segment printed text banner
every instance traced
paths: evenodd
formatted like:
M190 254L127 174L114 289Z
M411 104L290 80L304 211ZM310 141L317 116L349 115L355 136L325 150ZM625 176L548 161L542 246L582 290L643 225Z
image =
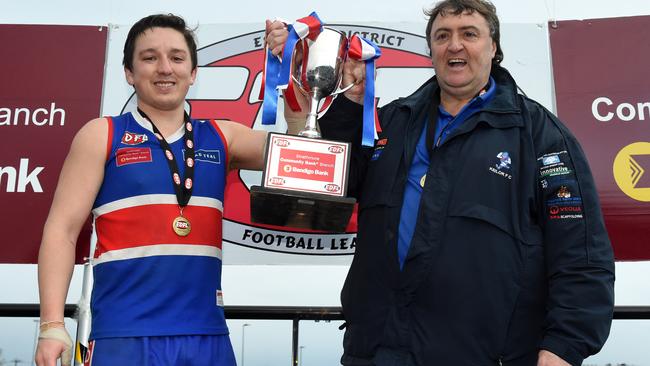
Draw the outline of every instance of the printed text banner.
M44 223L47 216L62 165L74 135L87 121L99 117L108 28L99 26L76 26L0 25L0 34L4 57L0 58L0 140L2 151L0 158L0 222L5 223L0 246L0 263L36 263ZM78 251L88 252L89 226L85 225L78 242Z
M607 227L617 260L650 260L650 157L650 86L650 69L644 60L650 60L650 43L644 30L650 28L650 15L625 18L597 19L578 21L562 21L549 27L558 115L577 137L586 153L595 178Z

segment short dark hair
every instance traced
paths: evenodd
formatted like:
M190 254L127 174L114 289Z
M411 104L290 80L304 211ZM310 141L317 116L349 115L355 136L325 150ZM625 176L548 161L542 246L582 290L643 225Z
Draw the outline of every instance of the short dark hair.
M427 45L431 46L431 33L433 22L437 16L445 16L449 14L457 16L466 13L470 14L477 12L485 18L488 24L490 31L490 35L492 39L496 44L497 49L495 55L492 60L493 65L500 64L504 57L502 49L500 45L500 26L498 17L496 13L496 8L489 0L444 0L435 4L433 8L425 11L425 15L429 16L426 32Z
M183 18L172 14L155 14L143 18L137 22L131 27L124 45L123 56L123 62L124 67L131 71L133 67L133 61L136 39L146 31L155 27L166 28L171 28L181 33L184 37L189 49L192 63L192 69L197 68L197 46L196 44L194 30L188 28Z

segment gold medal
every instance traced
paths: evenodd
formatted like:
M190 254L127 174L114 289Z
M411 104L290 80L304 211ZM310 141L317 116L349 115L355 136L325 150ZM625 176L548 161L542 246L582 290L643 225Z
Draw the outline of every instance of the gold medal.
M185 217L181 216L177 216L173 221L172 226L174 232L179 236L186 236L190 233L191 229L191 225L189 221Z
M421 177L420 182L420 186L423 188L425 184L426 178L426 174L425 174Z

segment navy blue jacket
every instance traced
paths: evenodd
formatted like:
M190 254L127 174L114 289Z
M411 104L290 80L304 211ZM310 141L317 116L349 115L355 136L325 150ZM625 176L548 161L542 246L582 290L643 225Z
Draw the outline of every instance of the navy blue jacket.
M551 113L536 102L517 93L515 82L506 70L497 66L491 72L497 84L496 95L483 109L460 125L443 144L434 148L421 199L414 235L403 271L399 269L397 254L397 228L408 169L434 94L440 93L434 76L413 94L384 106L378 113L383 130L374 148L359 147L361 107L341 96L319 122L324 138L349 141L354 143L348 192L359 199L357 249L340 297L347 325L343 360L371 359L378 346L411 351L418 365L536 365L538 351L546 348L576 366L601 348L609 333L613 310L614 262L595 187L586 158L573 134Z

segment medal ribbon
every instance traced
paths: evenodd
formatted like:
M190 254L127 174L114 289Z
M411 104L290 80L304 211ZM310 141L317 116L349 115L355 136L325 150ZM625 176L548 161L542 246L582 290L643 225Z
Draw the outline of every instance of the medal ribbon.
M375 72L375 60L381 56L381 52L378 46L364 38L354 35L350 41L350 46L348 52L348 56L353 59L365 62L366 69L364 103L362 139L362 145L370 147L374 145L374 140L378 138L378 132L381 132L377 112L375 96L375 82L374 78Z
M176 197L182 214L182 210L188 203L192 194L194 171L195 155L193 137L193 128L188 114L184 113L184 141L186 149L185 160L185 168L184 177L181 181L178 165L175 159L170 146L152 120L138 107L139 113L152 124L154 134L158 140L165 154L171 175Z

